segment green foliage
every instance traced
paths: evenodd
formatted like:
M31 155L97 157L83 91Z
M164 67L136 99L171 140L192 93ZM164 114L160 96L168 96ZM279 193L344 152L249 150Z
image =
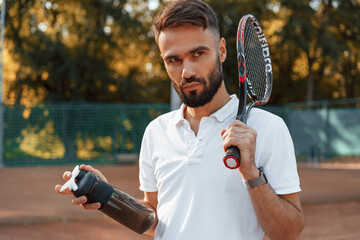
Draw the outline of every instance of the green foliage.
M360 69L358 64L360 56L359 46L360 12L360 5L358 1L315 0L303 0L295 1L284 0L279 1L284 12L282 15L286 23L278 34L282 40L275 47L280 53L280 57L274 59L281 69L281 64L283 64L290 70L288 74L280 73L280 79L283 79L282 84L289 90L294 82L298 83L294 94L294 99L283 99L293 101L310 101L322 99L343 98L354 98L360 96L360 78L358 73ZM293 69L298 66L301 55L307 65L307 74L303 75ZM287 76L286 81L284 80L283 76ZM283 61L284 57L287 61Z
M148 75L144 66L147 62L151 63L151 57L148 53L152 43L147 36L149 30L145 28L144 18L130 10L124 1L34 1L13 1L8 4L7 27L7 37L13 44L11 51L12 58L20 65L16 73L16 80L10 89L10 93L14 91L19 104L21 99L26 97L23 92L24 86L32 89L46 101L85 101L108 102L137 102L148 101L152 96L144 89L150 87L147 83L157 78L157 74Z
M16 80L5 83L10 85L8 97L15 96L15 103L21 103L24 98L29 98L27 89L31 89L40 101L82 101L130 103L149 102L169 102L170 84L151 30L153 18L167 1L159 1L160 7L154 10L149 10L147 0L93 0L63 1L23 0L7 2L6 34L7 46L13 62L19 65L15 70ZM225 79L228 90L232 93L237 93L237 70L235 41L238 21L244 14L251 13L260 21L269 42L274 72L274 86L270 103L281 103L295 101L360 97L360 4L353 0L259 0L255 1L249 0L240 1L230 0L206 0L218 15L220 30L227 42L228 57L223 66Z

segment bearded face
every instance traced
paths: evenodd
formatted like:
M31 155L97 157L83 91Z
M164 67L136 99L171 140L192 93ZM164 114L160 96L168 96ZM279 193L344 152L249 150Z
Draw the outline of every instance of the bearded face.
M201 77L197 78L198 77L191 77L182 81L180 86L176 85L172 80L172 85L179 96L181 100L186 106L194 108L203 106L211 101L217 92L220 87L223 80L221 64L218 56L217 60L207 78L208 81ZM192 83L197 82L203 84L204 88L201 92L197 93L196 91L190 91L187 95L184 91L183 86L188 83Z

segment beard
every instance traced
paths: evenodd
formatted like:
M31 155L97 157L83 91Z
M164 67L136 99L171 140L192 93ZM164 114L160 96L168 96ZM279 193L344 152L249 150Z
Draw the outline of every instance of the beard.
M204 78L199 78L193 77L185 79L178 88L174 82L172 80L172 85L179 96L181 100L186 106L194 108L203 106L211 101L217 92L221 85L223 80L222 70L220 60L218 55L217 61L212 70L208 76L208 81L209 79L208 85ZM194 91L190 91L188 95L184 93L182 86L188 83L192 83L193 82L198 82L203 84L204 88L203 92L197 93Z

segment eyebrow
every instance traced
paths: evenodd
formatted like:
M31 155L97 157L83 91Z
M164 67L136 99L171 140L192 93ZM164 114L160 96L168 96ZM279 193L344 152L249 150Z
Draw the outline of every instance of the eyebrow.
M196 47L196 48L189 51L188 53L192 54L199 51L204 50L211 50L208 47L204 46L200 46ZM176 58L180 56L178 55L173 54L175 55L170 55L165 57L164 59L165 61L170 59L172 58Z
M188 52L190 53L194 53L198 51L205 50L210 50L208 47L204 46L200 46Z

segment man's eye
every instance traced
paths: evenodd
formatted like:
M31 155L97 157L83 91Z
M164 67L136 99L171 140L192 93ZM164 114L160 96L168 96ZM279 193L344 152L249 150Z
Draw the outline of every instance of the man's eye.
M170 63L176 63L180 62L180 58L171 58L167 61Z
M194 55L196 57L198 57L202 55L204 53L200 51L197 52L195 52Z

